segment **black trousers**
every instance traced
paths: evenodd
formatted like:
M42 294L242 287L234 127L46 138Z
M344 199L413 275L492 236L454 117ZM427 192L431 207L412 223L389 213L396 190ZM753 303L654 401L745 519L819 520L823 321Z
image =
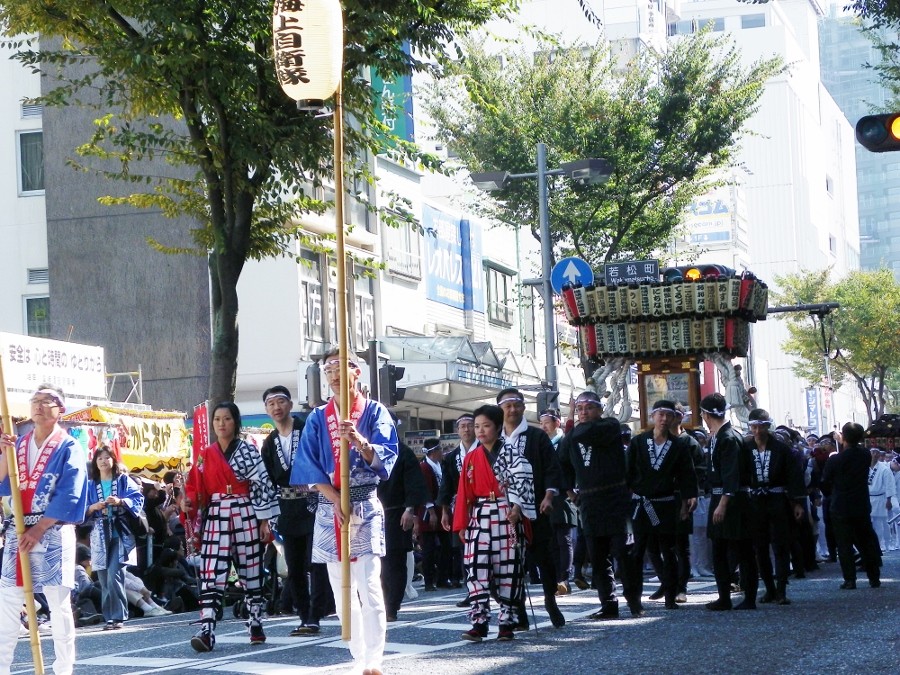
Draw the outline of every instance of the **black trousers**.
M676 593L687 593L687 584L691 576L690 549L690 533L680 532L675 535L675 552L677 563L677 576ZM661 581L664 577L664 567L657 539L653 538L647 541L647 552L654 570Z
M748 604L755 605L759 582L755 551L752 538L734 539L712 538L712 545L714 572L720 602L731 604L730 594L732 574L735 565L730 560L737 560L741 586L745 600Z
M572 569L574 552L574 545L573 536L575 529L573 525L561 524L554 524L553 527L554 539L553 539L555 562L557 574L556 581L564 583L568 581Z
M835 536L838 556L844 581L856 581L856 574L855 557L853 551L854 546L862 558L862 566L866 573L869 581L880 581L881 550L869 516L851 517L837 517L832 515L831 520Z
M526 552L526 558L539 572L543 591L545 608L555 608L557 605L555 597L557 586L556 580L557 576L552 542L550 537L542 538L538 540L534 540ZM521 624L527 624L526 601L524 593L517 609L517 615ZM523 565L523 576L525 567Z
M422 572L426 586L446 584L451 578L451 558L450 541L451 533L444 531L442 528L434 531L421 531L420 536L422 555Z
M389 550L382 560L381 580L384 593L386 615L396 617L400 609L407 583L407 550Z
M788 579L790 560L790 538L791 534L790 519L790 505L785 495L774 494L757 497L756 509L756 528L754 544L759 576L770 594L784 595ZM774 555L774 569L771 561Z
M658 553L661 562L660 567L657 571L665 596L666 604L673 604L677 593L678 583L678 560L676 550L676 535L660 532L655 528L634 533L634 544L629 556L629 577L631 589L624 593L629 603L639 603L643 592L643 563L645 554L649 548ZM625 584L625 579L623 574L623 591Z
M593 562L593 584L597 589L602 612L612 612L618 609L618 602L615 594L614 561L620 571L623 587L623 593L626 598L636 597L640 599L640 591L635 592L635 585L626 547L626 533L617 535L585 537Z
M311 622L311 606L310 577L312 538L312 532L306 535L292 536L283 536L284 553L288 571L287 585L289 585L292 599L295 608L302 623L307 624Z

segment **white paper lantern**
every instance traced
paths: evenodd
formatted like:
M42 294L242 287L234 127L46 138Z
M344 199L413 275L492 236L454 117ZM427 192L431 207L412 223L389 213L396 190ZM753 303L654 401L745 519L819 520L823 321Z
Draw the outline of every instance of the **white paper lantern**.
M294 100L305 102L304 107L321 107L337 90L340 83L343 67L343 27L341 6L339 0L275 0L273 11L273 32L276 74L283 91Z

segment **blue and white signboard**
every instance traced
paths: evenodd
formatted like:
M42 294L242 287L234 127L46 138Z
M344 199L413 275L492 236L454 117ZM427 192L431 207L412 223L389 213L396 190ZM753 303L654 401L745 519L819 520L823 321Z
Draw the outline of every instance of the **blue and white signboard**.
M818 395L818 388L810 388L805 390L806 396L807 424L810 429L810 433L819 434L820 426L820 421Z
M480 225L445 213L426 204L423 208L422 224L425 230L425 257L426 297L430 300L459 309L484 312L485 304L483 279L480 271L482 267L481 234Z
M551 272L551 284L554 291L558 294L562 293L563 286L567 284L587 286L593 283L594 279L594 274L592 269L586 261L576 257L568 257L559 261L553 268Z

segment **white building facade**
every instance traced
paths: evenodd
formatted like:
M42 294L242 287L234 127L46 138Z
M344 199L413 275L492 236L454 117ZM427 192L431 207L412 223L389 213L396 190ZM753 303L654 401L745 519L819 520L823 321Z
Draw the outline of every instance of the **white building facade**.
M2 174L5 178L0 184L0 245L6 262L0 299L0 331L43 337L49 336L49 299L47 233L44 192L42 114L41 106L29 104L28 100L40 95L40 77L23 67L16 61L10 60L13 51L4 46L0 50L0 82L7 93L0 102L0 154L5 159Z

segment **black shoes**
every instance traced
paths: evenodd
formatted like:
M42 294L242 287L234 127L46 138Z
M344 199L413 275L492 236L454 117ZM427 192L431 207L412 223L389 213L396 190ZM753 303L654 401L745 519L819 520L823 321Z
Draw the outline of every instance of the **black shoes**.
M733 609L732 603L728 600L729 601L724 601L720 599L716 600L706 604L706 608L711 611L728 611Z
M301 636L306 636L318 634L320 631L320 626L317 624L306 624L304 623L291 631L290 636L294 637Z
M840 586L840 589L845 590L854 590L857 588L856 581L848 581L844 581Z
M588 581L583 577L574 577L573 582L579 590L586 590L590 587Z
M592 620L599 621L614 620L619 619L619 613L617 608L612 610L608 609L604 610L602 609L588 616L588 618Z
M468 608L470 605L468 598L469 597L466 597L456 603L456 607L461 608Z
M757 608L756 603L745 599L734 607L735 610L756 610Z
M248 625L251 644L261 644L265 643L266 639L261 623L257 620L250 620Z
M556 629L565 626L566 621L564 616L561 611L555 603L545 605L552 624Z
M664 596L664 591L661 585L656 591L649 596L649 600L661 600Z
M776 594L773 592L767 590L764 594L759 600L759 603L763 604L767 604L772 603L776 601Z

